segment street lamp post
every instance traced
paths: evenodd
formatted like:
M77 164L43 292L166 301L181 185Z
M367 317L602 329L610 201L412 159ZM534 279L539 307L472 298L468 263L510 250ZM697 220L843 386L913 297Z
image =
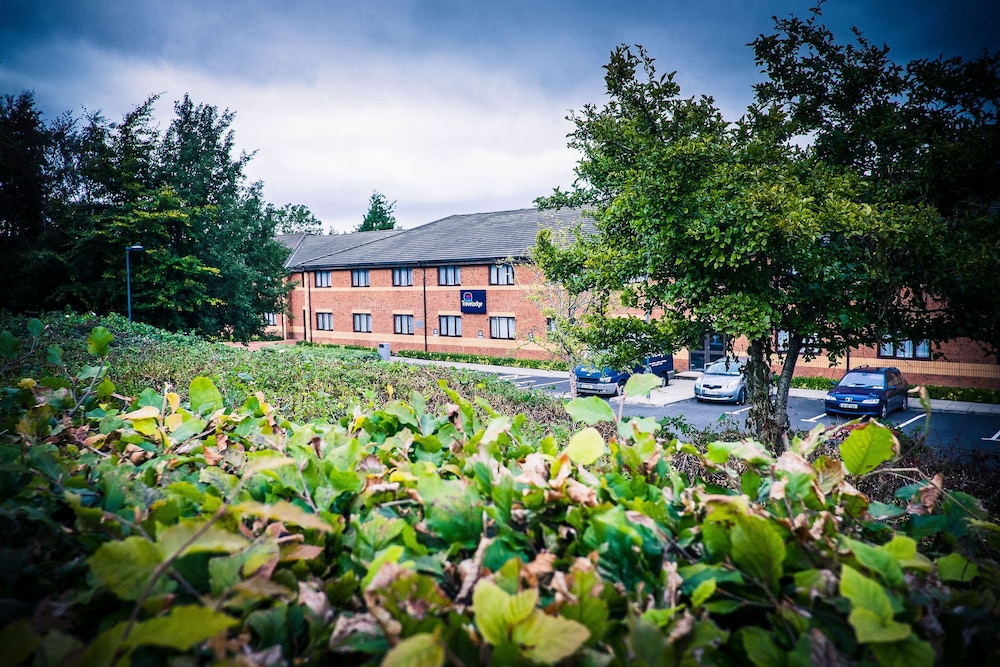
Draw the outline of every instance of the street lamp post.
M139 253L144 252L144 247L140 245L132 245L126 247L126 271L127 293L127 309L128 321L132 323L131 285L130 276L130 255L133 251Z

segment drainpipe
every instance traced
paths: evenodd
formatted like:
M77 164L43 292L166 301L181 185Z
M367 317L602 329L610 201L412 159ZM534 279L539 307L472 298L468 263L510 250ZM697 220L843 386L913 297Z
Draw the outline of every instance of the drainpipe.
M422 266L422 272L423 312L424 334L424 351L428 353L428 336L427 332L428 328L427 311L427 291L426 270L426 266Z
M310 317L312 312L311 295L311 284L308 279L306 272L303 269L302 276L307 288L306 308L303 309L303 319L304 323L303 340L307 340L312 343L312 331L310 325Z

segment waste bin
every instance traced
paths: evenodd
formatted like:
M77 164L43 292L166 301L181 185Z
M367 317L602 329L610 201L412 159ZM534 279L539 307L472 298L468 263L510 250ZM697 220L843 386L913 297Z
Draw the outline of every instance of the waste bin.
M382 361L388 361L391 355L389 343L378 343L378 353Z

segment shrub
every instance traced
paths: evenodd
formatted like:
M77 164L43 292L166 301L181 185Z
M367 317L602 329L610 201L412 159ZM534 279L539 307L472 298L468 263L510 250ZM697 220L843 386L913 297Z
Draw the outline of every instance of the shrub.
M914 470L886 469L900 448L892 432L875 422L812 431L777 459L752 440L710 441L699 447L660 437L652 418L617 421L608 403L594 397L573 400L565 409L578 426L563 437L530 435L523 416L506 417L480 398L469 401L442 382L445 407L431 411L420 392L374 409L355 408L334 421L290 422L260 393L234 406L206 376L192 379L185 394L151 388L123 401L110 385L108 330L98 326L87 338L88 365L71 373L55 350L45 363L51 372L4 387L0 417L0 530L6 566L0 579L4 618L0 636L7 664L72 660L80 664L254 663L427 665L472 664L834 664L931 665L937 661L991 663L1000 658L996 559L1000 528L976 500ZM873 502L856 489L877 474L906 477L889 503ZM19 364L30 352L0 335L0 359ZM725 484L685 475L674 463L684 456ZM634 376L625 391L649 392L649 377Z

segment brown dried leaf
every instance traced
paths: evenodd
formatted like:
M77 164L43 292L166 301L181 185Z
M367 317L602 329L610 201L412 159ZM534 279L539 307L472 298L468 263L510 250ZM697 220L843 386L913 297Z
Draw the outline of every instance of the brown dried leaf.
M565 488L566 495L574 502L584 506L588 506L592 507L598 505L596 488L585 485L571 478L566 481Z

